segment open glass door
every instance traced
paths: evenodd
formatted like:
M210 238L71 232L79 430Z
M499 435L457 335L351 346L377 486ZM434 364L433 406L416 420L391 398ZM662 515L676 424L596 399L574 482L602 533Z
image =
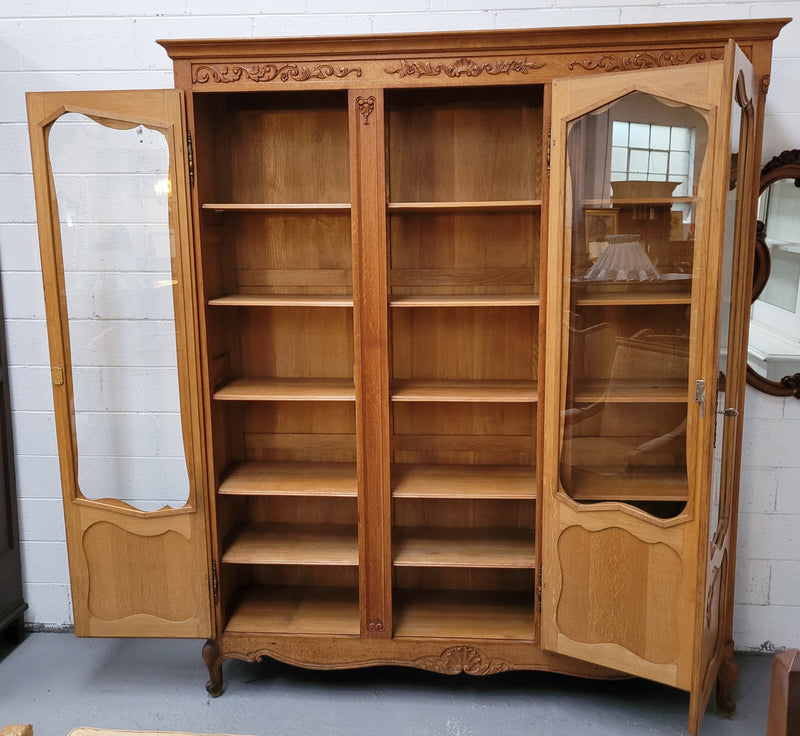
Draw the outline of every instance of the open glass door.
M211 604L203 495L202 425L199 380L195 363L198 322L189 234L187 170L184 148L182 92L172 90L126 92L29 94L28 108L70 572L76 635L86 636L210 636Z
M695 692L693 664L699 645L698 589L704 585L708 552L708 516L717 378L716 320L721 286L723 226L714 213L724 211L730 174L729 124L733 43L722 62L556 81L553 86L552 165L547 320L547 397L543 481L542 641L544 648Z
M735 571L733 550L736 540L739 472L746 365L742 356L747 354L747 326L749 315L754 236L754 210L758 192L753 172L758 171L755 135L756 97L752 67L740 48L734 46L725 87L731 89L729 128L730 178L726 194L719 291L718 322L715 357L718 368L717 383L710 388L714 411L715 430L711 487L707 498L708 538L707 554L700 557L702 579L698 590L705 593L702 618L695 623L700 643L696 650L695 682L693 686L690 722L698 726L714 685L718 683L717 706L729 714L735 707L730 695L739 670L733 661L732 611Z

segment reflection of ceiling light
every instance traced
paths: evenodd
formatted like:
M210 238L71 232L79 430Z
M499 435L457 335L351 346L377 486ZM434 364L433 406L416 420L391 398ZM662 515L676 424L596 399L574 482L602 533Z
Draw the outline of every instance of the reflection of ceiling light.
M170 196L172 192L172 187L170 179L160 179L155 183L154 190L156 195L163 196Z
M154 283L154 285L156 288L168 286L173 286L177 284L177 280L159 280Z

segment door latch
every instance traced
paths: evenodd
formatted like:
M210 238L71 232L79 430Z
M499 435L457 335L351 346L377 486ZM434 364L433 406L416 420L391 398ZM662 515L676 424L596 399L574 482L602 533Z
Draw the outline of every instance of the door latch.
M726 416L724 417L735 418L739 416L739 411L734 408L730 407L723 410L717 410L717 413Z
M695 402L700 404L701 418L705 418L705 405L706 401L705 384L705 380L697 380L695 386Z

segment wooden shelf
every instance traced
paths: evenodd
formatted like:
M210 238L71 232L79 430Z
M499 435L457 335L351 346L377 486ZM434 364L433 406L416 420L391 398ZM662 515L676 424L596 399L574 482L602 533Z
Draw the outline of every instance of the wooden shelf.
M491 201L438 201L416 202L394 202L386 204L390 214L401 213L420 213L425 212L438 213L445 212L450 213L489 212L530 211L541 207L541 200L501 200Z
M392 492L394 498L431 498L448 499L469 498L534 500L536 496L536 469L530 466L444 465L429 465L395 464L392 468Z
M495 639L532 641L534 637L534 594L517 593L454 591L406 591L396 590L394 596L393 622L395 638L410 637L457 639Z
M225 495L265 496L276 495L300 496L357 497L357 472L355 463L284 463L247 462L234 465L229 469L219 486L218 493Z
M608 198L599 198L582 200L581 204L585 207L594 208L605 208L612 209L612 207L621 206L655 205L690 204L697 202L697 197L693 196L642 197L629 197L625 198L612 196Z
M288 306L311 307L353 307L353 297L346 295L334 295L272 294L268 295L260 294L232 294L208 300L209 306L254 307Z
M359 617L358 590L346 588L278 586L246 590L225 626L225 632L246 633L264 633L294 635L301 634L359 636Z
M357 530L355 526L333 525L251 524L243 528L235 535L222 556L222 563L264 565L324 565L349 566L358 565L358 549Z
M642 380L586 381L575 386L573 398L573 403L592 403L602 401L608 403L688 403L688 379L675 379L654 381Z
M677 291L662 292L652 291L626 292L619 291L604 293L590 293L576 297L575 302L576 306L649 306L687 305L691 303L691 294L687 292Z
M243 401L355 401L355 389L353 379L268 378L239 378L231 381L216 390L213 396L214 400Z
M348 203L327 203L205 203L201 205L202 209L220 213L224 212L280 214L314 214L337 213L348 213L352 206Z
M535 568L534 534L532 530L520 529L428 528L396 528L393 540L393 565L400 567L445 567L531 569Z
M611 196L610 201L613 206L665 205L680 204L692 204L697 202L697 197L691 196L646 197L617 197Z
M394 380L391 386L391 400L398 402L485 402L508 403L532 403L538 400L536 381L506 381L488 380L484 381L424 380Z
M687 471L685 467L644 467L628 468L623 471L614 473L614 469L599 466L592 471L573 469L568 493L573 499L581 501L645 501L686 502L688 498L688 488Z
M538 306L540 302L538 295L511 294L485 295L440 295L395 295L390 297L388 304L392 307L473 307L496 306Z

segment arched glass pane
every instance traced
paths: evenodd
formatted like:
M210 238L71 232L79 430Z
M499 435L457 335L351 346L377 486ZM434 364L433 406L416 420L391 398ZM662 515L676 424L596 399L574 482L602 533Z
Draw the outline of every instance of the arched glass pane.
M575 120L568 129L569 182L566 231L571 239L570 254L568 372L561 463L562 488L574 499L583 503L618 501L634 505L664 519L680 513L688 499L686 428L689 396L689 356L693 333L691 321L692 278L695 250L704 246L695 240L696 193L708 141L708 126L702 114L690 106L664 101L639 91ZM692 156L682 181L669 179L672 132L685 162L687 141L691 141ZM627 158L627 171L616 167Z
M58 205L69 332L78 469L78 488L89 499L115 498L143 511L184 505L190 493L181 426L173 298L176 286L169 218L171 193L168 143L161 131L106 120L104 125L78 113L66 113L54 122L49 130L48 148Z

